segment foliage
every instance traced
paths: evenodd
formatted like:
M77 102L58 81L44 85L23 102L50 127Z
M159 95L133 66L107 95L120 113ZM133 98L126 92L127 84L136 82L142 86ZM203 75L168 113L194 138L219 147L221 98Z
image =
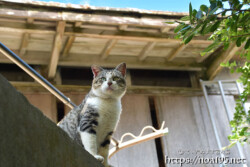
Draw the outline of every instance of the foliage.
M225 50L229 48L229 46L234 45L241 48L240 56L245 63L243 64L238 64L234 62L222 64L220 65L230 68L231 72L241 73L239 80L244 86L244 90L242 94L237 101L235 110L234 119L230 122L232 129L232 134L228 138L232 143L236 143L236 141L245 142L249 143L250 129L250 112L249 108L245 112L243 105L247 100L250 95L250 24L250 0L210 0L210 6L201 5L199 10L193 9L190 2L189 9L189 16L182 17L181 21L171 22L174 23L179 23L179 25L175 28L174 32L177 33L176 38L182 38L185 44L189 43L192 39L194 37L198 35L203 35L209 36L208 40L213 40L213 43L206 48L201 54L203 56L212 52L218 48L223 45Z

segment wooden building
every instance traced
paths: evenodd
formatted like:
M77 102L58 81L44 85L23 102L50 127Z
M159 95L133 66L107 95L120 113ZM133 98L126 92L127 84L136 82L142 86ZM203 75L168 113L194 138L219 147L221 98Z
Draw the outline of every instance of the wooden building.
M192 157L196 155L205 156L198 151L218 150L210 118L198 79L213 80L223 68L219 64L234 59L238 60L236 53L239 49L232 45L226 52L220 47L212 54L200 56L200 52L213 42L207 40L208 36L196 37L188 45L183 45L180 40L175 39L173 30L178 25L165 23L169 21L175 21L188 14L170 12L150 11L135 9L102 8L91 6L27 1L22 3L17 0L1 0L0 5L0 41L17 54L25 61L54 84L60 90L74 102L78 105L89 90L93 76L90 69L91 64L95 64L108 68L112 68L122 62L126 62L128 67L127 81L128 87L127 93L123 99L123 111L119 125L114 137L119 139L124 132L132 132L137 136L144 126L149 125L159 128L162 121L166 121L166 125L169 129L169 134L161 139L153 140L121 151L111 158L111 164L117 167L153 167L178 166L165 164L165 156L175 158ZM3 55L0 54L0 72L37 107L54 122L59 121L70 109L59 101ZM225 118L226 114L220 97L217 92L210 88L210 97L213 111L216 116L215 122L219 128L218 132L224 146L229 144L227 137L230 133L229 121ZM227 99L233 112L235 94L226 90ZM230 157L239 158L238 148L234 147L230 151ZM244 146L243 151L248 160L250 166L250 154L248 146ZM195 166L219 166L214 164L198 164ZM206 157L216 157L215 153L211 153Z

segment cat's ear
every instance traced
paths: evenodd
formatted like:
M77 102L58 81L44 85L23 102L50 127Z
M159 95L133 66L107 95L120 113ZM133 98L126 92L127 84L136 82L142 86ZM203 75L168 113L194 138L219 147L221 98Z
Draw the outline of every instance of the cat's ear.
M126 75L126 63L122 63L120 64L116 67L116 70L120 71L124 78Z
M104 69L96 65L92 65L91 68L95 79L95 77Z

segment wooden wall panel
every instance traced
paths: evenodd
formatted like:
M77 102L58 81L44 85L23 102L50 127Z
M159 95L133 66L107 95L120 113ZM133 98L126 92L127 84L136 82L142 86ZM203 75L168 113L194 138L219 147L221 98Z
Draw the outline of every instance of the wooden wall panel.
M120 139L121 136L125 133L130 132L138 136L143 127L148 125L152 125L151 121L150 110L147 96L133 95L127 95L122 99L123 109L120 121L114 136L116 139ZM111 164L116 167L158 167L158 162L155 144L154 140L153 140L133 146L120 151L113 156L110 160Z
M165 137L163 137L164 153L172 158L193 158L196 154L186 154L180 155L179 150L185 152L185 150L195 151L198 150L218 150L218 148L213 129L212 127L210 115L208 114L207 107L205 101L203 97L156 97L156 104L160 121L166 120L166 125L169 129L169 134ZM221 142L223 147L229 145L227 137L231 132L229 124L225 110L222 101L221 96L209 96L209 100L211 105L213 115ZM234 96L226 96L228 106L231 112L235 111L234 110ZM235 158L240 158L238 150L236 146L230 149L230 154L225 156ZM207 155L204 157L212 157L214 158L220 155L210 153L209 156ZM206 165L196 165L199 166L214 166L212 165ZM174 167L179 165L168 165ZM234 166L243 166L241 165L231 165ZM202 156L202 154L197 154L198 156ZM249 154L245 152L246 156ZM243 151L247 152L246 150Z
M57 115L56 100L55 96L49 93L24 93L24 94L32 105L33 105L39 109L49 118L54 122L57 122Z
M78 106L79 105L80 105L85 97L85 94L81 93L65 93L65 97L66 95L69 99L70 98L71 101ZM64 106L65 110L65 115L71 110L67 105L64 105L65 107Z
M200 150L202 151L208 148L208 143L207 136L204 132L205 127L204 122L199 119L196 120L196 116L200 118L202 117L201 113L194 109L193 103L198 104L196 99L192 99L192 97L179 97L157 97L155 101L156 101L157 110L159 115L160 122L166 121L166 125L169 129L169 133L164 137L162 139L164 147L164 154L171 158L194 158L196 154L196 151ZM172 164L167 166L175 167L180 166L180 164L172 165ZM196 165L199 166L207 166L205 165ZM198 153L197 155L202 155Z

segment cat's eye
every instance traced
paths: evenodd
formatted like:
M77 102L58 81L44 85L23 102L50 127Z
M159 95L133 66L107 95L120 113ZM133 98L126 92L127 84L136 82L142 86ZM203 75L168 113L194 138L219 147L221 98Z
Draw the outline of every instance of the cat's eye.
M107 78L103 77L99 79L102 81L106 81L106 79Z
M118 77L114 77L113 80L116 81L120 80L120 78Z

